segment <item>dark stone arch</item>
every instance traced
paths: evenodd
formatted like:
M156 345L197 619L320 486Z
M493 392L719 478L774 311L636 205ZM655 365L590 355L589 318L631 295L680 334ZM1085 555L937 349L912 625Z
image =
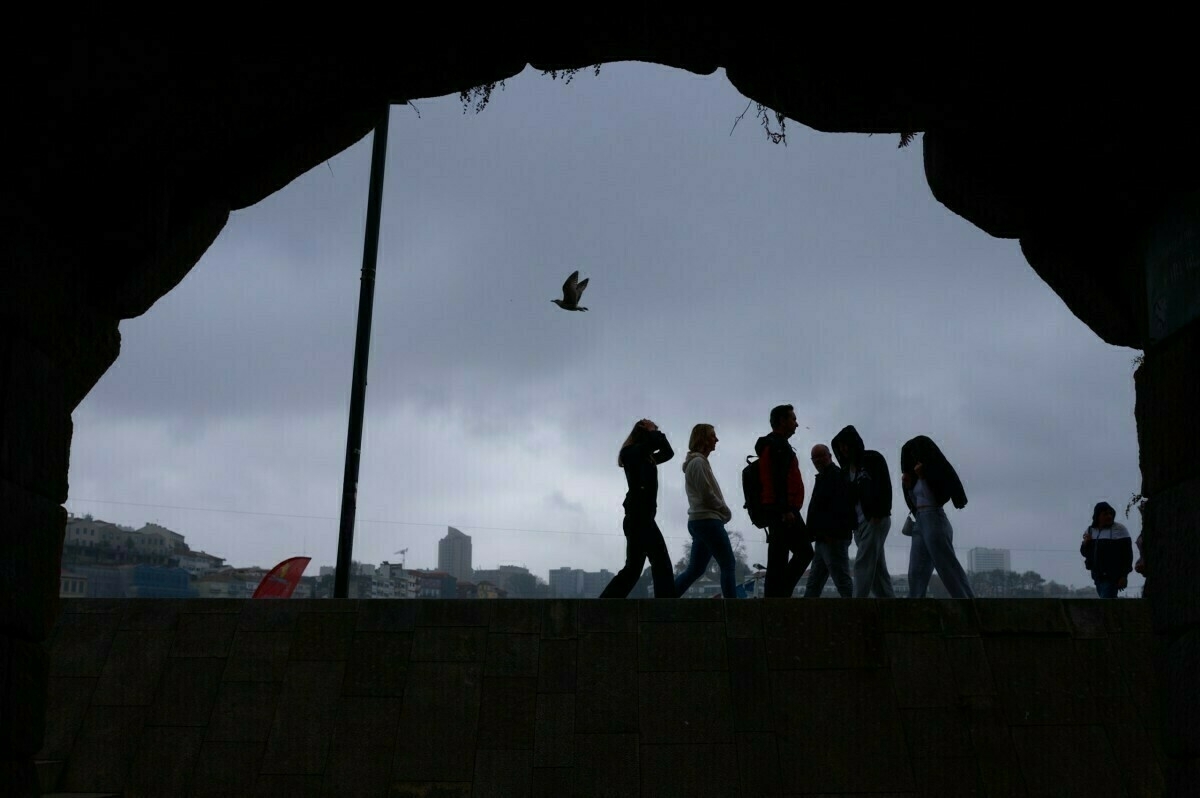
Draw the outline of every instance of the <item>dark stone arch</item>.
M41 645L54 626L73 411L119 352L118 321L142 314L182 279L220 232L231 211L252 205L368 134L379 105L450 94L512 77L526 68L569 69L632 59L709 75L719 68L745 96L818 131L921 135L927 179L937 199L989 235L1018 239L1029 263L1077 316L1108 343L1146 347L1145 244L1149 226L1200 184L1200 169L1189 127L1193 75L1188 48L1161 47L1155 58L1120 58L1096 35L1072 50L1062 38L1011 43L938 37L914 25L873 32L809 15L791 26L725 14L681 16L659 11L526 21L507 11L416 13L387 20L185 19L161 26L92 11L72 11L68 20L27 18L1 50L14 116L0 131L9 160L0 196L0 488L0 669L6 690L1 698L0 782L26 779L38 745L47 665ZM1200 405L1200 329L1195 321L1148 350L1137 376L1139 426L1155 626L1166 647L1168 689L1176 695L1194 694L1200 602L1194 579L1200 568L1200 432L1194 408ZM1166 743L1179 780L1196 773L1200 739L1188 717L1169 715Z

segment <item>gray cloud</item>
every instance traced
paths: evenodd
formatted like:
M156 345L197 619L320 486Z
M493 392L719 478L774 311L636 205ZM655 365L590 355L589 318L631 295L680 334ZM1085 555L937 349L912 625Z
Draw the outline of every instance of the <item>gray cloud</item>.
M555 490L546 497L546 504L551 508L566 511L572 513L584 513L584 506L581 502L569 500L564 496L561 490Z
M952 516L958 545L1014 548L1013 562L1062 581L1087 582L1076 553L1079 525L1100 497L1121 508L1139 483L1129 350L1105 345L1076 320L1023 260L1015 242L992 239L935 202L925 184L918 144L898 150L894 137L820 134L792 125L787 147L771 145L747 119L728 135L745 102L724 80L626 63L563 85L532 73L510 81L481 114L463 114L455 96L392 111L360 487L356 557L378 561L407 546L410 565L430 565L447 524L473 535L476 565L521 561L540 572L562 565L616 569L624 556L620 527L624 478L615 464L616 449L636 419L649 415L667 431L681 455L661 468L660 522L675 558L686 543L686 508L680 464L692 424L714 423L722 440L712 462L754 561L766 548L740 509L740 468L776 403L795 403L802 426L793 440L811 488L807 449L852 422L897 471L900 445L916 433L934 436L962 474L972 503ZM204 547L240 562L279 560L305 546L321 565L335 560L370 149L370 137L256 206L238 213L189 277L142 317L122 323L123 355L77 411L70 508L137 524L157 514ZM574 268L590 279L583 313L565 313L549 302ZM906 541L897 534L888 553L894 572L903 573Z

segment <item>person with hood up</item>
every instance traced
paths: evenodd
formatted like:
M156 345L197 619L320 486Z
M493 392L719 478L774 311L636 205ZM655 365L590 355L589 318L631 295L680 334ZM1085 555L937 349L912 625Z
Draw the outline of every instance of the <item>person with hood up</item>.
M873 593L878 598L894 598L894 591L885 558L884 545L891 526L892 488L886 460L877 450L867 450L854 426L848 424L832 440L835 455L850 483L858 524L853 536L857 547L854 569L854 597L863 599Z
M1099 597L1115 599L1119 590L1126 589L1129 574L1133 569L1132 544L1130 535L1125 526L1115 521L1115 509L1103 500L1095 505L1092 523L1084 533L1080 551L1091 574Z
M722 596L726 598L736 598L735 570L736 562L725 526L733 517L713 473L707 457L715 450L718 438L711 424L696 424L692 430L689 441L689 449L682 466L685 477L685 487L689 505L687 528L692 540L689 562L686 570L675 578L675 589L678 596L683 596L687 589L706 571L711 560L715 558L719 567Z
M959 511L967 505L965 490L955 470L934 442L928 436L917 436L905 443L901 450L902 485L906 502L916 522L912 532L909 565L909 598L924 598L934 569L952 598L974 598L973 590L953 547L953 529L943 507L950 500Z

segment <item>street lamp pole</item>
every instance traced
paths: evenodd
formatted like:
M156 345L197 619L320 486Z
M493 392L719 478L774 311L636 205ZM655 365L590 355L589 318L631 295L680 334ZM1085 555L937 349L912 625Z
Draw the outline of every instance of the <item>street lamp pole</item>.
M384 106L374 131L363 258L351 397L334 590L334 598L347 598L348 592L354 533L354 528L369 354L370 337L383 189L390 104Z

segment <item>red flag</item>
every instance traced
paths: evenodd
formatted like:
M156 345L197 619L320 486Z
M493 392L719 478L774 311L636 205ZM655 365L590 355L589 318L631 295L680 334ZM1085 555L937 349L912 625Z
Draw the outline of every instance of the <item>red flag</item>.
M257 587L252 598L290 598L311 558L307 557L293 557L279 563L265 576Z

